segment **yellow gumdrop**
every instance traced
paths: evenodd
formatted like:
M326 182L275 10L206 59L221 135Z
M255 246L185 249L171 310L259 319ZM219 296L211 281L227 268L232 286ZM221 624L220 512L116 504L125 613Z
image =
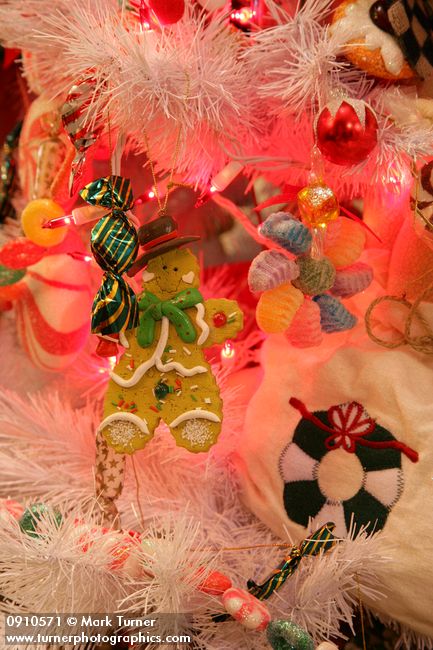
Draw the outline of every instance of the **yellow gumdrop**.
M272 289L266 291L261 295L256 308L256 320L259 327L266 333L282 333L288 328L294 317L297 311L304 301L304 296L302 292L296 288L290 283L286 283Z
M364 230L359 224L352 220L341 216L338 220L328 225L324 249L325 256L331 260L335 267L344 267L353 264L360 256L364 248L366 237Z
M43 247L52 247L62 242L67 234L67 227L63 227L52 229L41 227L49 220L60 217L64 215L64 210L61 206L50 199L43 198L31 201L24 209L21 216L21 223L23 231L26 237L34 243Z

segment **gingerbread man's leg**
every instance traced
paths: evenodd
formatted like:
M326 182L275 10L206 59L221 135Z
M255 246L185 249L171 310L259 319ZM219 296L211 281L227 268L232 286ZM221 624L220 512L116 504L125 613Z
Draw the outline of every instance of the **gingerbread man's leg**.
M96 438L96 496L103 512L104 519L104 523L112 524L118 517L118 513L115 501L121 494L123 487L125 464L125 454L119 454L109 447L104 438L101 431L98 431Z
M210 371L203 374L182 379L182 399L173 398L173 406L170 411L170 418L164 418L169 427L178 445L184 447L190 451L196 453L208 451L210 447L216 443L221 430L222 422L222 402L219 392L219 387Z

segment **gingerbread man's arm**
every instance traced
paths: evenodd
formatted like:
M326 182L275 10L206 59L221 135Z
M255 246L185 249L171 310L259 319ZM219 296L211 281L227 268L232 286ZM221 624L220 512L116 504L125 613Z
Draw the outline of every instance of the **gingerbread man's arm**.
M205 310L204 320L210 328L209 335L203 345L203 347L209 347L215 344L220 344L229 339L235 338L238 333L243 327L243 314L236 301L224 299L209 299L204 302Z

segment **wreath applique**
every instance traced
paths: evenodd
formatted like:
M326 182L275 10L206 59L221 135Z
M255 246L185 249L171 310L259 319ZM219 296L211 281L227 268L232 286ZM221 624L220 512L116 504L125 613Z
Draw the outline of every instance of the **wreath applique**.
M346 536L353 522L354 527L368 526L370 531L383 529L390 512L401 496L404 484L401 455L405 454L412 462L418 462L418 453L399 441L388 431L372 419L364 407L356 401L330 407L327 411L310 412L300 400L291 397L290 404L300 412L302 417L295 430L292 441L285 447L280 458L280 473L284 482L283 500L288 517L297 524L307 527L312 519L315 526L331 520L336 523L336 535Z

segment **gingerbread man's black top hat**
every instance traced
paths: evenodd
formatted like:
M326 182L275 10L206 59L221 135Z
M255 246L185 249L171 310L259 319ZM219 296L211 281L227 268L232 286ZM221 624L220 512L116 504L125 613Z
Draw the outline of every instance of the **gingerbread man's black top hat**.
M163 214L139 228L138 233L139 244L144 250L143 254L137 257L136 261L132 264L127 273L131 277L145 267L149 260L173 249L179 248L187 244L198 240L199 236L178 236L178 226L176 221L171 216Z

